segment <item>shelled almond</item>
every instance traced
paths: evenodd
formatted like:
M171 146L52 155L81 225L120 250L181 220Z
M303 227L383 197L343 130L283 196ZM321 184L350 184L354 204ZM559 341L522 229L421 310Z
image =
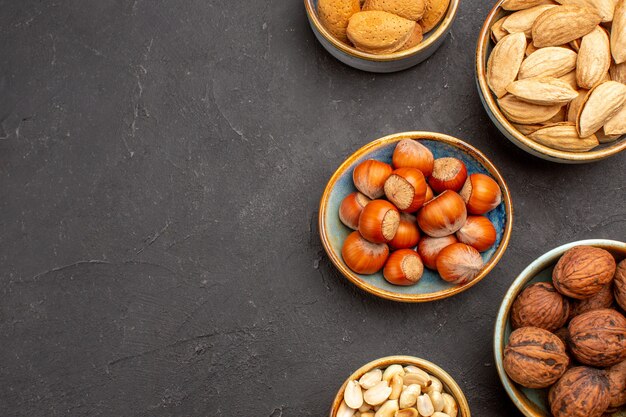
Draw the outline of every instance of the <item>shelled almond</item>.
M360 379L348 381L344 390L343 399L335 417L455 417L459 415L457 402L453 396L447 392L439 379L419 368L413 365L405 366L394 364L383 370L375 369L364 374Z
M486 70L487 83L492 91L503 114L521 134L547 147L570 152L586 152L604 143L611 143L626 134L626 0L557 0L558 4L549 0L505 0L501 7L511 13L496 21L491 28L491 38L495 45L489 57Z
M373 54L388 54L412 48L422 42L424 35L438 25L443 18L449 6L449 0L364 0L318 0L318 15L323 26L336 38L342 42L353 46L360 51Z

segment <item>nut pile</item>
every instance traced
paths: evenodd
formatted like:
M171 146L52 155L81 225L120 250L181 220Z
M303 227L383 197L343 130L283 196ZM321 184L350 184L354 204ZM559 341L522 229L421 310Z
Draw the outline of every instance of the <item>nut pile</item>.
M456 284L464 284L474 279L483 268L482 252L493 246L497 238L495 227L487 217L481 216L500 205L502 196L499 184L489 176L479 173L468 174L465 164L458 159L450 157L435 159L431 151L417 140L406 139L399 142L393 152L392 165L373 159L363 161L353 170L353 182L358 191L350 194L342 201L339 211L340 220L348 227L354 230L344 241L342 249L343 260L350 269L359 274L373 274L383 269L384 278L392 284L405 286L415 284L422 278L424 266L437 271L443 280Z
M496 44L489 57L486 74L488 84L495 96L503 114L521 134L536 142L554 149L575 152L586 152L604 143L613 142L626 133L626 0L557 0L559 4L546 0L504 0L502 8L512 12L493 24L491 31L492 39Z
M458 413L458 406L453 396L445 392L440 380L414 365L404 366L395 363L383 370L375 369L366 373L358 380L348 381L344 393L344 397L335 417L456 417Z
M536 389L550 388L549 401L552 415L556 417L600 417L606 412L612 412L626 404L626 318L617 310L626 308L626 259L617 265L612 255L604 249L587 246L578 246L569 250L561 257L553 271L553 283L542 282L529 285L521 292L512 305L510 319L513 330L504 352L503 364L506 372L513 381L527 388Z
M318 0L318 15L323 26L337 39L356 48L361 51L374 54L387 54L412 48L422 42L424 35L435 27L444 16L451 0Z

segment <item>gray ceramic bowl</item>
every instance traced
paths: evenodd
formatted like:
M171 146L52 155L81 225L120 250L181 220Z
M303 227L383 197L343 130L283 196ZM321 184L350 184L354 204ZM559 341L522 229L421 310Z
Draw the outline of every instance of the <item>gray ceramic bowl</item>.
M573 164L587 163L601 160L626 150L626 135L612 143L602 144L589 152L570 152L553 149L533 141L517 130L506 118L499 108L493 95L488 86L486 78L486 66L489 55L494 47L490 39L491 26L504 16L505 12L501 7L503 0L499 0L487 17L479 35L476 52L476 80L481 101L488 115L494 124L506 138L523 150L538 157L555 162Z
M626 257L626 243L603 239L586 240L569 243L556 248L546 253L535 260L516 278L504 297L497 318L494 336L494 352L497 371L507 393L519 410L527 417L551 417L547 397L548 390L528 389L518 385L510 379L504 370L502 361L504 349L512 330L509 320L510 309L516 297L527 285L537 282L552 282L552 270L563 253L574 246L585 245L603 248L612 253L618 261ZM626 417L626 407L622 407L613 417Z
M328 52L336 58L347 65L364 71L380 73L387 73L399 71L415 66L428 58L440 47L449 31L456 16L460 0L451 0L446 14L440 23L424 36L424 40L419 45L401 52L377 55L363 52L338 40L327 31L321 23L317 14L317 0L303 0L310 25L317 39Z

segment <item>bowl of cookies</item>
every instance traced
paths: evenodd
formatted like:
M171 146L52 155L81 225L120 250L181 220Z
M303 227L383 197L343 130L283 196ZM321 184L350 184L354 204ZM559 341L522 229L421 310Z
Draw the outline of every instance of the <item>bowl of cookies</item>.
M582 2L522 0L500 0L489 14L480 32L476 53L476 78L480 97L490 118L503 135L523 150L541 158L562 163L586 163L600 160L626 150L626 0Z
M427 59L441 46L454 21L460 0L303 0L310 25L317 39L328 52L343 63L364 71L386 73L404 70Z

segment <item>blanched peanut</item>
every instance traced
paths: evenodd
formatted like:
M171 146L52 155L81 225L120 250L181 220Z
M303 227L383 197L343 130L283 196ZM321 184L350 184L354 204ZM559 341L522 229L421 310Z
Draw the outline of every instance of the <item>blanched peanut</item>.
M434 391L438 391L436 392L442 393L443 389L443 385L439 379L433 376L430 377L431 381L431 384L423 390L423 391L428 393Z
M382 381L382 377L383 373L380 369L375 369L366 373L359 379L359 383L363 389L369 389L381 381Z
M458 411L458 407L456 401L453 396L447 393L443 393L442 396L444 400L444 405L443 412L446 414L450 417L457 417Z
M426 376L416 373L409 373L404 376L404 383L407 385L416 384L420 385L423 390L431 385L431 381L430 377L426 374Z
M428 417L432 416L435 413L434 408L430 398L427 394L419 396L417 400L417 408L421 416Z
M358 382L354 380L355 381L349 381L345 389L344 394L344 399L346 403L350 408L357 409L363 405L363 396L362 392L361 387Z
M402 366L397 364L394 364L387 367L383 373L382 379L388 382L390 382L394 375L399 374L404 377L405 373L405 372Z
M360 411L362 413L369 411L372 409L372 406L364 402L362 406L361 407L360 406L358 411Z
M404 384L403 383L403 378L399 374L395 374L397 375L394 375L391 381L391 386L392 390L389 399L393 400L397 400L400 396Z
M399 410L401 411L396 412L395 417L419 417L418 411L414 408L407 408L403 409Z
M421 387L417 384L411 384L401 392L399 403L401 409L412 407L416 404L417 398L421 393Z
M336 416L337 417L350 417L354 416L356 410L353 409L348 406L345 401L342 401L342 402L337 411Z
M363 395L364 401L373 406L379 405L386 401L391 393L392 389L388 385L386 381L381 381L373 387L365 391Z
M362 412L361 415L361 417L375 417L375 413L373 412Z
M388 400L381 406L375 414L375 417L394 417L396 413L399 409L398 402L397 400Z
M449 417L448 415L442 412L436 412L431 416L434 417Z
M445 402L441 393L437 391L433 391L428 393L429 396L433 405L435 411L438 412L444 411L443 410L445 403Z

